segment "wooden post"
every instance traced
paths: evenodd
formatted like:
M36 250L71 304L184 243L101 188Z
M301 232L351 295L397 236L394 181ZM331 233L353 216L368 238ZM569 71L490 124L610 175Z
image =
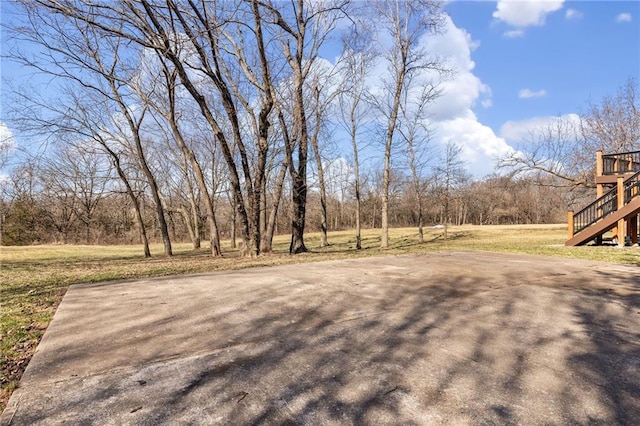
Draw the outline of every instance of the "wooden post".
M574 234L574 211L570 210L567 215L568 229L568 239L569 239L573 238Z
M624 247L625 243L625 236L627 235L626 228L626 222L624 218L622 218L618 221L617 228L617 232L618 246ZM617 181L617 193L618 211L624 207L624 176L618 176Z
M604 170L603 162L603 158L602 157L603 153L602 149L598 149L596 153L596 177L598 177L603 176ZM604 190L603 185L598 183L596 186L596 191L597 191L596 195L598 199L600 197L604 194Z
M622 176L618 176L617 179L617 208L621 210L624 206L624 195L625 197L624 190L624 177Z
M638 244L638 215L635 215L629 219L628 224L628 235L630 238L631 244L634 245Z
M629 232L632 245L638 245L638 221L640 216L636 214L628 221L629 227ZM632 190L632 197L638 196L638 186L634 186Z

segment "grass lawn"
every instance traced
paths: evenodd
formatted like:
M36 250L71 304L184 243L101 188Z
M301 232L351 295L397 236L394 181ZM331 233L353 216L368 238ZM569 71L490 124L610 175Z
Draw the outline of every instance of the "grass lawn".
M39 341L69 285L83 283L142 277L161 276L260 266L384 255L415 254L448 250L480 250L554 256L640 265L640 248L634 247L621 249L613 247L563 247L567 225L516 225L510 226L473 226L451 227L445 241L442 229L425 229L425 242L419 245L417 230L413 228L394 229L390 231L390 248L380 249L380 230L363 230L362 250L356 252L353 230L329 233L329 247L319 248L320 235L315 232L304 237L309 253L293 256L287 255L289 236L278 236L274 242L274 253L253 259L241 258L236 251L223 244L224 258L210 258L207 248L195 251L187 244L174 244L175 257L162 257L162 245L152 246L152 259L144 259L141 246L81 246L55 245L16 247L0 247L0 379L1 383L0 410L4 409Z

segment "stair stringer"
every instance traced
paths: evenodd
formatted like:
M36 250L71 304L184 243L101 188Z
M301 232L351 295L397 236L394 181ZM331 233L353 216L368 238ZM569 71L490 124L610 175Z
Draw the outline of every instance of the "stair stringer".
M636 195L631 201L619 209L611 213L602 219L581 231L565 242L565 246L576 246L584 244L615 227L620 219L626 219L640 213L640 196Z

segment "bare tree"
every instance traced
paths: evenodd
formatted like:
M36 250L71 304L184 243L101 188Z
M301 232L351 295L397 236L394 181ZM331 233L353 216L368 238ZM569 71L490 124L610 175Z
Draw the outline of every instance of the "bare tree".
M107 194L107 185L110 180L111 166L101 154L89 148L68 145L60 147L54 155L48 157L44 162L41 169L43 185L50 190L49 194L58 199L57 206L62 207L57 221L58 227L64 238L68 236L73 220L78 219L84 226L84 241L87 245L92 243L91 231L94 226L95 216L99 206Z
M277 217L282 198L286 175L289 165L288 160L288 156L285 155L281 162L275 182L273 193L273 202L266 225L266 229L262 238L261 247L262 252L267 253L272 251L272 243L275 231L277 221Z
M453 198L454 191L469 178L465 168L465 164L461 157L462 152L462 148L451 141L445 145L445 149L439 161L439 165L435 167L435 171L436 185L440 198L442 210L442 222L444 226L444 238L448 239L448 226L451 221L451 205Z
M260 206L268 147L269 115L273 107L273 90L264 34L262 27L262 13L258 2L182 4L169 2L166 8L143 0L140 7L129 3L127 10L120 11L133 26L135 35L128 36L135 42L152 49L171 63L183 86L197 104L216 138L228 167L230 185L241 226L242 239L249 255L258 255L260 248ZM236 89L237 68L243 73L247 82L257 89L260 101L255 113L257 133L253 136L257 154L255 168L251 168L249 148L245 140L239 108L239 104L247 110L251 107ZM253 43L257 46L257 55L255 63L246 59L244 49ZM242 42L242 27L253 37L251 42ZM217 92L214 97L206 96L211 87ZM218 106L222 107L225 123L217 110ZM207 88L201 85L202 78L208 82ZM188 58L184 56L185 44L188 49ZM253 26L246 27L252 19ZM110 19L115 19L113 12Z
M201 248L200 219L200 208L201 200L200 193L194 185L194 180L189 164L189 160L181 150L177 150L173 142L167 140L164 145L157 148L163 150L163 155L158 160L161 165L161 171L159 177L164 184L168 200L164 202L169 206L168 210L178 212L182 218L185 225L194 250Z
M2 229L2 245L26 245L40 242L46 234L47 230L46 223L48 215L40 199L42 192L40 174L41 160L38 156L25 153L26 157L22 162L12 169L8 179L3 180L2 185Z
M514 152L500 161L500 167L508 169L515 173L541 172L540 184L578 189L595 187L593 180L595 169L595 153L599 148L607 153L626 152L640 149L640 107L637 95L637 82L631 78L613 97L609 96L604 97L599 105L590 103L587 112L580 116L572 115L556 118L542 128L531 131Z
M88 93L96 94L107 100L113 107L106 111L119 114L120 121L115 123L133 142L134 150L138 163L145 175L154 201L163 239L165 255L172 255L171 243L160 197L159 188L146 156L141 132L147 109L143 108L139 109L131 108L133 102L125 84L130 78L128 65L122 58L129 57L135 53L129 46L125 46L121 37L106 37L99 27L91 25L89 20L76 19L72 14L61 13L60 9L67 6L56 2L42 2L37 4L29 3L25 4L24 9L28 17L28 26L15 27L12 31L17 39L37 46L40 50L34 58L19 51L12 52L12 58L39 71L56 78L60 78Z
M624 85L620 87L614 96L606 96L597 104L589 103L587 112L582 115L581 130L584 139L591 147L591 152L599 148L606 152L611 153L631 151L640 149L640 99L638 95L638 81L631 77Z
M441 93L432 85L425 85L417 96L405 92L400 107L400 113L398 131L406 147L408 162L417 211L418 230L420 243L424 243L423 220L423 207L425 187L427 182L424 174L429 152L428 144L431 132L427 124L427 106Z
M336 69L329 70L318 67L313 73L312 77L309 81L308 89L311 93L306 97L313 100L311 108L312 114L310 122L311 132L310 141L315 160L318 179L318 186L320 198L321 218L321 234L320 247L324 247L328 245L327 204L327 194L325 182L324 167L321 153L320 138L322 132L325 125L334 100L340 93L339 87L341 82L337 82L337 76Z
M273 69L278 67L280 61L269 55L268 40L266 40L261 7L258 1L253 0L251 4L251 12L249 16L253 21L252 32L254 36L255 51L250 49L241 26L234 33L224 32L225 38L238 64L224 69L233 94L244 110L249 126L252 131L251 137L255 140L254 157L251 161L254 165L254 179L252 191L250 208L251 216L251 247L250 251L254 256L260 253L263 239L261 234L266 228L264 215L265 211L263 207L266 200L266 169L270 148L269 138L271 126L271 118L275 103L275 97ZM241 156L245 155L243 145L237 145L238 150ZM245 76L246 81L242 81L236 76L241 73ZM255 90L247 92L246 86L251 87Z
M410 82L419 80L411 77L415 74L430 71L441 72L445 71L443 61L435 57L430 57L427 53L423 35L437 33L442 27L442 12L440 2L428 0L424 1L412 1L388 0L375 3L375 10L381 27L392 39L392 46L384 51L384 59L387 64L388 75L383 84L383 92L382 97L375 99L376 106L385 118L384 153L383 166L381 224L382 225L381 248L389 247L389 190L391 183L391 160L393 143L396 133L398 116L404 93L410 90Z
M56 233L56 239L60 238L61 242L65 244L69 243L72 232L77 222L77 218L76 213L77 209L76 205L77 199L76 194L65 178L50 170L46 170L43 174L46 178L43 183L43 195L47 199L49 206L47 211L52 225Z
M500 160L500 167L505 168L516 174L538 171L556 178L551 184L569 187L584 186L593 186L592 179L595 168L594 160L596 151L590 152L584 148L586 142L583 137L577 117L573 118L557 117L541 129L532 130L524 142L516 148L519 148L507 157Z
M361 132L360 128L365 121L370 111L370 103L366 102L368 95L366 81L375 58L375 52L372 47L370 32L359 32L354 29L343 38L343 55L340 60L340 65L345 80L343 89L339 95L339 120L349 135L353 155L354 179L356 250L362 249L361 237L361 188L359 151L361 147L358 141Z
M143 82L135 82L132 87L144 101L149 106L168 123L171 135L171 139L181 151L181 156L186 162L182 167L186 180L187 189L190 196L191 215L195 220L188 219L187 223L191 223L190 227L193 231L194 249L199 247L198 225L193 187L187 167L188 163L193 171L197 186L202 194L209 226L210 244L210 249L212 256L222 256L219 238L219 233L213 203L213 195L209 190L203 168L193 150L188 144L178 121L182 111L178 109L180 100L177 93L179 84L177 71L159 54L158 61L153 63L160 69L150 70L144 75L148 75L155 71L159 73L159 81ZM151 92L142 86L146 83L154 87Z
M11 155L15 148L15 141L12 134L6 126L5 123L0 122L0 172L4 172L9 162ZM9 204L5 199L7 191L5 179L0 178L0 245L3 245L3 232L5 225L7 212Z
M275 2L260 2L268 13L268 20L281 30L280 42L283 54L291 71L292 129L285 141L289 163L289 169L292 179L292 200L293 204L292 237L289 251L292 255L307 251L304 241L304 233L306 217L307 182L307 168L309 137L308 121L304 90L306 80L318 55L319 49L335 26L348 1L339 1L307 2L303 0L293 0L290 9L282 10L277 7ZM294 162L293 153L297 149L297 157ZM279 107L279 115L283 114L283 108ZM284 116L279 121L284 122Z
M108 106L109 100L99 95L94 96L98 98L94 104L86 101L93 96L84 94L79 95L75 93L71 96L72 102L72 107L56 112L56 118L47 124L48 128L53 122L56 134L68 139L67 143L74 145L78 137L88 139L100 149L106 153L125 188L126 193L133 205L145 257L150 257L151 255L145 222L142 214L139 197L140 191L136 190L126 169L134 166L128 163L128 157L136 157L128 154L130 150L125 148L129 145L113 124L114 116L104 117L104 111L109 110Z
M212 30L219 24L214 5L204 5L202 9L191 2L185 9L174 3L169 3L167 9L143 0L140 8L130 5L129 15L133 20L135 28L142 33L143 39L137 41L152 48L161 56L171 63L182 84L196 102L221 147L229 169L231 183L236 207L243 225L242 236L247 246L252 232L250 220L241 186L241 181L228 136L196 80L196 76L205 76L218 91L223 108L231 125L232 133L231 138L240 151L242 169L245 176L244 182L249 198L254 196L251 174L242 138L236 105L233 100L229 84L225 77L220 60L221 50L219 32ZM184 39L181 34L186 36L188 47L194 51L194 64L183 59ZM258 248L254 248L253 254L257 255Z

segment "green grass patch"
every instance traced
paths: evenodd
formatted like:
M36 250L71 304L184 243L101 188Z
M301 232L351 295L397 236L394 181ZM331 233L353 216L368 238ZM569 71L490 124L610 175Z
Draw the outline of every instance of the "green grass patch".
M320 234L310 233L304 238L310 253L293 256L288 255L289 236L278 236L274 241L274 253L266 254L255 259L239 257L238 252L229 248L229 241L223 243L224 258L211 258L206 248L194 251L188 244L174 244L174 258L163 257L161 244L152 246L152 258L144 259L141 246L81 246L53 245L0 248L0 365L1 381L0 409L4 409L39 341L68 287L74 284L205 272L263 266L373 256L427 253L437 251L464 250L478 250L552 256L630 264L640 266L640 248L634 247L622 249L610 246L590 247L565 247L566 225L516 225L512 226L465 226L448 228L448 238L444 239L442 229L425 228L424 243L419 244L417 228L390 229L390 248L380 249L380 230L363 230L361 251L355 250L355 235L352 230L329 233L329 246L319 248Z

